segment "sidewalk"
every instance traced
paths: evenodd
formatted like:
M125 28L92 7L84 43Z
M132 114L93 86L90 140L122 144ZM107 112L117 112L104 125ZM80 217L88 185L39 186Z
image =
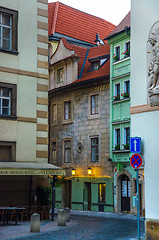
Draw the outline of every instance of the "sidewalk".
M62 230L77 224L77 222L73 220L74 221L67 222L65 227L59 226L57 224L57 215L56 215L58 211L59 210L55 209L55 221L45 220L47 221L41 221L40 228L40 233L31 233L30 230L30 222L25 221L23 222L19 222L19 224L15 225L10 225L6 226L0 225L0 239L2 240L6 240L21 239L22 237L35 236L54 231ZM137 218L135 215L120 213L100 212L83 211L71 210L71 215L79 215L93 217L109 218L122 219L137 220ZM141 235L141 239L145 239L144 236L144 231ZM139 238L137 238L129 238L129 240L135 240ZM118 239L121 240L128 240L128 238L124 239ZM142 221L144 221L144 218L141 218Z

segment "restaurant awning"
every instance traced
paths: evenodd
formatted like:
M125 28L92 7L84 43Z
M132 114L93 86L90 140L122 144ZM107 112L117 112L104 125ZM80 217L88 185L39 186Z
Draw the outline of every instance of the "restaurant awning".
M45 163L37 163L15 162L0 162L0 175L65 175L65 171L59 167L56 166L51 164Z

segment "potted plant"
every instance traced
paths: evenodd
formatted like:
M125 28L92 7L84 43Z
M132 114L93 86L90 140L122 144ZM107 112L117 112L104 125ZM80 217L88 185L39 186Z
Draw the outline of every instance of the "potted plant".
M122 54L123 54L125 58L130 56L130 48L121 53Z
M116 96L113 96L113 101L117 101L120 100L120 95L117 94Z
M114 54L113 56L114 62L118 61L119 59L119 57L118 56Z
M128 92L124 92L120 95L124 98L129 98L129 93Z
M118 142L115 146L115 150L120 150L120 144Z
M123 144L124 148L124 150L129 150L130 149L130 145L128 144Z

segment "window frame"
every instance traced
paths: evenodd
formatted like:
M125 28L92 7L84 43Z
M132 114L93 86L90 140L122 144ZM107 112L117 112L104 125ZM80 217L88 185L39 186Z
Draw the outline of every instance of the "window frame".
M115 47L114 45L114 52L115 56L119 57L118 58L118 62L120 59L120 54L121 50L120 49L120 45L116 45ZM119 52L118 50L119 48Z
M73 123L73 99L71 98L67 98L63 100L62 109L63 107L63 119L62 124L68 124ZM69 114L70 116L67 120L65 117L65 107L66 105L64 104L68 102L70 102L70 114Z
M121 131L120 127L116 127L115 129L114 127L114 144L115 146L119 144L120 146L121 140ZM118 132L117 132L119 129L119 143L118 140Z
M130 147L130 127L128 126L126 127L124 127L124 132L123 130L124 134L124 145L129 144ZM129 129L129 136L127 134L127 129ZM129 141L128 139L129 138Z
M124 48L126 52L126 50L130 49L130 41L131 40L127 41L124 43ZM129 57L130 55L130 50L129 52ZM128 47L129 44L129 48Z
M72 146L72 138L67 138L63 139L63 160L64 164L71 164L72 162L72 149L73 151ZM66 142L70 142L70 147L67 149L70 149L70 161L68 162L66 162L65 158L66 160L66 154L65 156L66 151L65 144Z
M65 83L64 82L64 67L61 67L57 69L57 84ZM63 78L61 78L61 77L61 72L62 70Z
M90 98L90 112L91 116L94 115L92 116L99 114L99 98L99 94L96 93L96 94L91 95ZM98 106L96 106L95 107L95 113L93 113L93 108L92 104L93 106L92 101L93 97L97 97L98 96ZM96 101L95 100L95 105L96 105ZM97 110L96 111L96 109L97 109Z
M17 102L17 85L13 84L5 83L0 82L0 89L2 88L6 88L10 89L11 93L11 98L10 115L6 115L0 114L0 118L11 119L12 119L16 118L16 114Z
M15 162L16 160L16 142L6 141L0 141L0 146L5 146L3 147L7 146L5 147L11 147L11 158L9 162ZM6 162L5 160L4 162Z
M51 106L51 121L52 125L58 124L57 123L57 103L52 103ZM54 112L54 105L56 109L55 110ZM54 121L54 117L55 115L55 119ZM54 113L55 113L55 114L54 115Z
M125 80L124 83L124 91L125 93L129 93L130 96L130 80ZM129 83L128 92L127 89L127 83Z
M3 14L11 16L12 20L11 37L11 48L9 49L5 49L0 47L0 51L3 52L13 54L18 54L18 11L10 9L4 7L0 7L0 14ZM0 27L2 27L1 25Z
M99 151L99 136L91 136L90 139L90 144L91 158L91 163L99 163L99 156L100 158ZM97 154L98 158L97 156L96 160L92 160L93 158L92 149L96 148L95 149L97 148L98 152L97 151L98 156ZM94 139L98 139L98 141L97 146L93 145L95 146L92 146L92 140Z
M51 163L57 163L57 140L51 140ZM54 159L53 155L53 143L55 143L55 149L56 155Z

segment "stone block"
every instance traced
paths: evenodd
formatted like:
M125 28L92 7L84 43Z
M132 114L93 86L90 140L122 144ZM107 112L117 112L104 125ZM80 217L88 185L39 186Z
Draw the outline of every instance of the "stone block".
M66 226L66 213L64 209L60 209L59 211L58 209L58 226Z
M70 222L70 208L66 207L65 209L66 215L66 222Z
M40 215L37 213L33 213L31 216L30 233L31 232L40 232Z

